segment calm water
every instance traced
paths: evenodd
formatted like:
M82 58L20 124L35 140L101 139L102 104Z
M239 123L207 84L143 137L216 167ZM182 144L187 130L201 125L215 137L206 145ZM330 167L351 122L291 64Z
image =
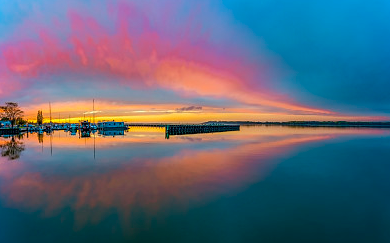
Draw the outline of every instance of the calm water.
M19 138L0 138L2 156L0 160L0 242L226 242L390 242L390 130L380 129L258 127L243 127L237 132L172 136L168 141L164 137L164 130L155 128L132 128L123 135L93 135L88 139L60 131L50 135L29 134Z

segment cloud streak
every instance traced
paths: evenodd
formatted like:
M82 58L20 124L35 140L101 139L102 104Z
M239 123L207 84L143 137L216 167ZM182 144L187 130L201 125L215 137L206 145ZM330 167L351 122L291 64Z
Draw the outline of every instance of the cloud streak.
M178 108L175 110L181 112L190 111L200 111L204 108L200 106L188 106L190 107L184 107Z

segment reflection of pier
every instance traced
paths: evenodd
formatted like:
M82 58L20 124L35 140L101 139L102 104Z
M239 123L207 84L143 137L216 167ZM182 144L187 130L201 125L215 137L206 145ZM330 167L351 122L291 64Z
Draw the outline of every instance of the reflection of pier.
M239 125L231 125L218 124L214 125L166 125L166 134L169 135L181 135L188 134L207 133L223 132L230 131L237 131L241 128L240 127Z
M161 127L165 128L165 134L167 139L171 135L183 135L187 134L210 133L222 132L233 131L239 131L240 129L240 125L230 124L129 124L129 126L134 127Z

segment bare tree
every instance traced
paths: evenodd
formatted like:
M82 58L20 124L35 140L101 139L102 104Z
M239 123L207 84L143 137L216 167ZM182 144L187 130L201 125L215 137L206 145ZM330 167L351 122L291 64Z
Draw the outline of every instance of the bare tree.
M19 108L18 103L11 102L7 102L6 101L5 106L0 106L0 116L9 120L10 122L11 120L12 128L13 128L15 123L18 118L22 118L24 112Z

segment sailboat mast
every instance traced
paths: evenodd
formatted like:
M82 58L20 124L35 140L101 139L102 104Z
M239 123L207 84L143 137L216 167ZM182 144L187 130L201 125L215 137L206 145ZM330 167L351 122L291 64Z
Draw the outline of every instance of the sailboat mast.
M93 100L93 122L95 125L95 116L94 103L94 98Z
M52 124L52 120L51 111L51 104L49 101L49 105L50 119L50 124Z

